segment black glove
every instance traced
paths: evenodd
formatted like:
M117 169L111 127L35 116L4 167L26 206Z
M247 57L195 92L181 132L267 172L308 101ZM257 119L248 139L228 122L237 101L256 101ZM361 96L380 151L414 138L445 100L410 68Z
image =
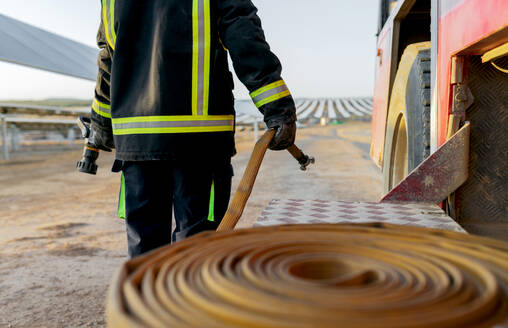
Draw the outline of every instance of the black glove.
M89 142L94 145L98 148L105 151L110 151L115 148L112 130L110 129L106 129L97 124L92 120L91 127L91 135L89 139Z
M294 120L286 120L288 119L283 117L281 118L272 118L266 122L268 129L277 129L274 137L269 145L269 149L274 150L284 150L288 148L294 144L296 132L296 124Z

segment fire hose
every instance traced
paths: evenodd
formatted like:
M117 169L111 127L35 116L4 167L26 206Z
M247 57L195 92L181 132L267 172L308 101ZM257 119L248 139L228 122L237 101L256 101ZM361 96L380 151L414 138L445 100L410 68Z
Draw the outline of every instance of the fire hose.
M275 130L268 130L257 142L252 153L241 181L233 198L217 230L218 231L230 230L234 229L240 218L251 193L260 167L269 144L275 135Z
M508 327L508 243L454 232L380 224L338 225L299 225L204 233L127 262L118 273L110 289L107 307L107 322L110 327L381 327Z
M267 149L275 134L275 130L269 130L257 141L241 181L233 198L217 230L220 231L230 230L234 229L240 218L251 193L260 167ZM301 170L305 171L309 165L315 163L315 159L311 156L306 155L294 144L287 149L294 158L299 162Z
M126 262L117 273L110 288L107 301L107 322L109 327L389 327L508 327L508 243L459 233L421 228L376 224L348 225L300 225L233 230L245 207L265 152L273 134L270 130L258 142L233 200L217 232L206 232Z

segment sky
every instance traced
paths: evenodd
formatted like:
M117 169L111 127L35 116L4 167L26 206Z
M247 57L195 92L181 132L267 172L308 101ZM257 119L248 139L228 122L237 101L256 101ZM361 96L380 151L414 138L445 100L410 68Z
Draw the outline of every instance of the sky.
M378 0L253 0L259 11L266 37L273 51L281 60L283 68L282 75L295 98L310 97L339 97L372 96L373 90ZM0 13L49 31L95 47L95 40L100 18L100 0L0 0ZM88 98L93 98L94 82L87 81L0 62L0 99ZM235 80L235 98L248 98L248 92L238 80Z

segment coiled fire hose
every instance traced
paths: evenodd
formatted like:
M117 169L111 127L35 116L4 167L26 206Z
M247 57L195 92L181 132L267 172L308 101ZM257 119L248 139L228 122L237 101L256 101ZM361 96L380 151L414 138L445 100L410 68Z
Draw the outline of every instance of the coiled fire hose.
M300 225L258 228L232 231L204 233L127 262L115 278L110 290L107 307L107 322L110 327L375 327L508 327L508 243L454 232L380 224L338 225Z
M109 327L382 327L508 327L508 243L459 233L430 229L379 224L345 225L300 225L258 228L233 231L249 196L261 162L273 133L269 133L261 138L256 147L230 207L217 232L206 232L126 262L117 273L110 288L107 303L107 323Z

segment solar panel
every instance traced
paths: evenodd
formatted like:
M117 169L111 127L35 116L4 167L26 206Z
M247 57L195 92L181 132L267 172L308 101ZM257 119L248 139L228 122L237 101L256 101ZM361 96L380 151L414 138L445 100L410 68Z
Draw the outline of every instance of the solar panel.
M1 14L0 15L0 61L3 61L48 71L92 81L96 81L98 69L96 64L97 60L98 50L83 44L41 29Z

